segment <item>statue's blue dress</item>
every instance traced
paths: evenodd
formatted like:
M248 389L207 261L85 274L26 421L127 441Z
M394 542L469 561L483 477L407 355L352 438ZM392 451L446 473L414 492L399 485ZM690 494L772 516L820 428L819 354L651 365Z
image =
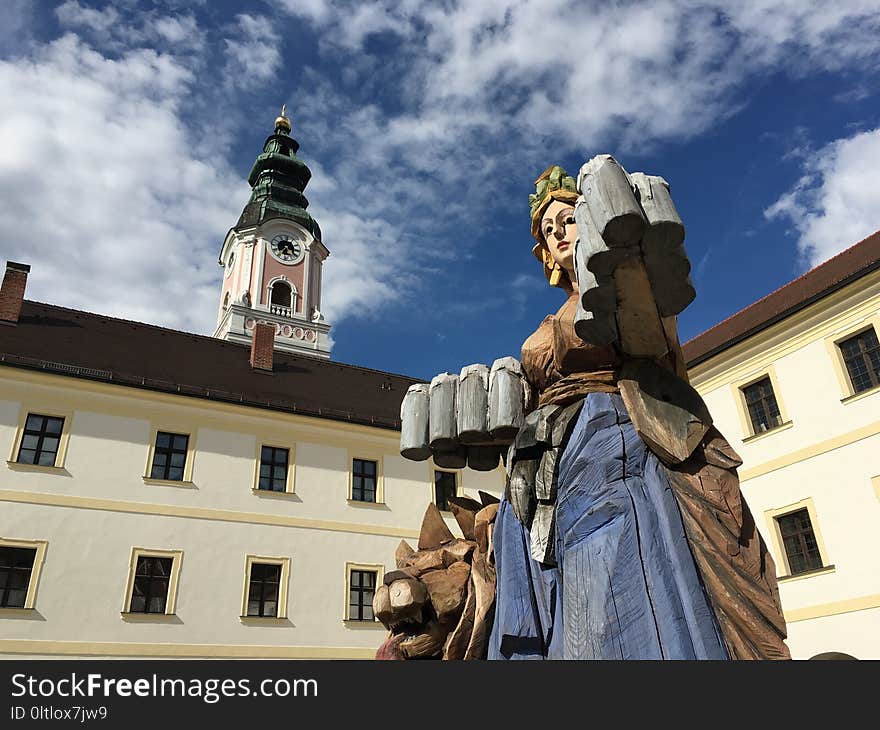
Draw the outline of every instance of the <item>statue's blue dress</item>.
M531 558L529 530L518 519L506 498L500 504L494 532L494 548L497 576L496 611L488 652L489 659L728 659L728 653L688 543L678 505L665 468L636 434L619 395L612 393L588 392L559 464L555 541L557 567L547 567Z

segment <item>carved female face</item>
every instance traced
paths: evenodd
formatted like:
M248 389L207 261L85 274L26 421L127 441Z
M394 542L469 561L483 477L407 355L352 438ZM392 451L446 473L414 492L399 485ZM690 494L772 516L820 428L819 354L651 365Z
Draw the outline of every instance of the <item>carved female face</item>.
M565 271L569 274L569 279L574 283L574 263L573 258L575 242L578 235L574 215L574 208L569 204L561 201L553 200L543 213L541 223L541 230L543 238L553 260Z

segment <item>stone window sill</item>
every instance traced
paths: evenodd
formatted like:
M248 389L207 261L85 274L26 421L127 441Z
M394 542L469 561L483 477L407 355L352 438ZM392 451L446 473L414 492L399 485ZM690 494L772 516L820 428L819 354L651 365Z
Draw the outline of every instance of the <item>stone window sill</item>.
M241 623L247 625L291 625L289 619L285 616L240 616L239 618Z
M369 508L388 509L387 505L383 502L370 502L361 500L357 500L348 498L347 503L352 506Z
M184 480L174 480L158 479L146 476L144 476L143 480L145 484L163 486L171 486L190 489L194 489L197 488L192 481Z
M277 498L298 498L294 491L280 491L252 488L252 494L262 497Z
M63 466L57 466L39 465L22 463L10 460L6 462L8 467L15 471L44 473L51 474L69 475L69 473Z
M32 607L0 607L0 618L4 617L27 616L31 616L36 614L36 609Z
M761 439L767 436L775 434L789 429L793 426L793 422L789 420L771 429L747 437L742 440L742 444L750 443Z
M836 569L835 565L830 565L812 570L790 575L780 576L777 578L777 582L789 582L800 579L813 577L826 574L833 573Z
M845 405L862 399L880 392L880 386L876 386L869 389L848 396L841 399L841 403Z
M176 615L177 614L159 613L131 612L121 611L120 615L123 621L135 623L179 623L180 621Z

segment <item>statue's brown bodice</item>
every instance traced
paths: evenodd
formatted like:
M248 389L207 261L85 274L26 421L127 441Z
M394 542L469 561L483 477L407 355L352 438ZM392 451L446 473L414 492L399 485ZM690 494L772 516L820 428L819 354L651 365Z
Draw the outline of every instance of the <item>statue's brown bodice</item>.
M586 343L578 337L574 330L574 319L577 305L576 294L572 294L555 315L548 315L534 333L526 339L522 347L521 360L525 376L538 395L537 407L552 403L564 405L589 392L616 392L616 369L620 366L619 358L613 346L595 346Z

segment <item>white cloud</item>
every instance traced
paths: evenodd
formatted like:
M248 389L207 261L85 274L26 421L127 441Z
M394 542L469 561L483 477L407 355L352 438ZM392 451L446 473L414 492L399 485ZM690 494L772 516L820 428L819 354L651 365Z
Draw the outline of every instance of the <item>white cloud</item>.
M278 46L281 39L269 19L263 16L253 16L246 14L239 14L236 18L235 35L231 38L226 38L225 42L227 58L226 79L233 86L245 86L269 79L280 66L281 56Z
M341 87L316 72L306 76L297 89L297 109L305 119L301 137L308 153L326 161L326 173L345 184L345 210L362 216L366 232L380 219L399 236L389 252L420 281L432 264L420 241L454 240L477 228L492 229L486 210L523 213L529 181L548 164L570 156L583 159L602 150L618 152L622 159L669 139L682 139L702 132L747 104L748 83L758 75L783 72L794 76L876 62L880 53L880 5L877 0L830 3L811 0L743 0L652 0L636 3L586 2L582 0L473 0L439 3L426 0L336 2L277 0L277 4L312 24L326 59L346 67ZM393 54L381 55L369 43L376 33L394 33ZM341 256L326 267L326 279L339 276L333 290L342 291L350 280L339 270ZM354 299L339 302L339 315L360 312ZM313 198L323 209L332 209L319 190ZM457 245L447 255L461 255Z
M0 62L0 98L16 98L17 104L6 108L0 118L0 234L5 258L33 263L27 296L38 300L202 332L211 332L218 305L220 272L215 259L223 237L247 198L247 185L223 164L200 156L179 115L179 106L188 99L193 75L173 58L147 50L133 50L111 61L70 34L50 44L26 62Z
M641 150L663 140L697 134L739 108L751 78L764 72L802 74L875 63L880 49L878 0L831 3L808 0L653 0L617 3L581 0L354 1L274 0L274 4L310 24L325 55L322 72L307 68L291 96L294 133L315 176L306 192L332 254L325 268L325 312L329 321L380 311L388 303L426 290L451 300L455 286L442 286L444 262L469 255L475 235L490 236L501 211L514 211L523 220L523 257L529 261L525 202L530 180L551 161L608 151ZM130 2L92 7L86 0L68 0L57 9L58 21L75 33L17 60L0 61L0 94L17 102L0 111L0 228L6 256L35 263L28 294L45 300L205 332L212 330L220 286L215 251L247 198L246 183L224 161L240 116L251 115L254 88L283 80L284 19L241 13L208 34L189 13L136 12ZM489 265L476 265L474 293L508 307L509 295L495 287ZM186 110L218 107L222 96L225 110L203 139L192 127L206 122ZM808 183L786 204L803 208L818 220L836 209L829 203L805 208ZM815 180L832 180L845 155L835 147L834 165L811 172ZM515 291L543 282L536 267ZM325 71L331 63L344 68L339 81Z
M112 6L107 6L101 10L82 5L76 0L67 0L55 10L60 24L74 28L84 28L97 33L106 34L115 28L120 22L120 13Z
M788 218L799 234L799 249L811 266L815 266L880 229L880 189L873 181L880 166L880 128L835 141L816 152L805 161L805 174L792 189L783 195L764 212L768 218Z

